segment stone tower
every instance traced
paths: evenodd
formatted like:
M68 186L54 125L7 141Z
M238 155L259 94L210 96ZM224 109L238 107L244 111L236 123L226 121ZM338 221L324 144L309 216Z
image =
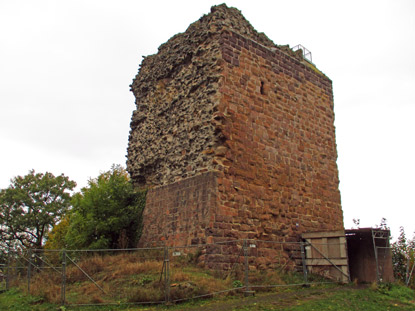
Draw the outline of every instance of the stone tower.
M129 141L127 168L136 186L149 188L144 215L143 232L140 245L149 246L162 242L170 245L186 245L244 238L279 241L297 241L301 233L330 230L343 230L343 219L340 199L334 122L332 81L302 57L302 53L295 53L286 46L277 46L263 34L256 31L237 9L220 5L212 7L211 12L189 26L185 33L177 34L159 48L158 53L144 58L131 87L136 99L136 108L132 117Z

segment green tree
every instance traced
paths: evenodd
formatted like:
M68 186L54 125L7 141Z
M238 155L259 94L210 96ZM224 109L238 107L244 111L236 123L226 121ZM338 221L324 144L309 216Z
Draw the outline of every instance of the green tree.
M9 187L0 191L0 240L3 247L7 247L42 248L44 242L52 226L60 220L70 207L71 197L70 191L74 190L76 183L63 175L55 176L51 173L36 173L33 169L26 175L13 178Z
M129 176L125 169L118 165L113 165L111 170L100 174L97 179L92 179L88 182L88 186L83 189L73 197L73 209L70 215L69 224L65 238L64 244L70 249L81 248L98 249L103 248L120 248L135 247L140 234L141 215L145 202L145 192L135 191L130 181Z

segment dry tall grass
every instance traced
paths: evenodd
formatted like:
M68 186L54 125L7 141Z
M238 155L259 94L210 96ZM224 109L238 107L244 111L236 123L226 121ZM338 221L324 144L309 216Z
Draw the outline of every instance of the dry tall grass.
M69 257L77 264L68 259L65 274L65 298L67 303L74 304L116 302L161 302L165 300L166 288L163 259L160 253L149 256L144 256L137 252L125 252L113 254L86 254L82 257L70 253ZM197 262L193 256L184 255L179 258L175 257L170 262L169 287L171 301L186 299L232 289L237 284L242 284L244 276L242 265L235 265L232 270L226 272L208 270L198 267ZM31 282L31 294L41 297L46 301L59 304L62 299L63 274L61 272L62 267L57 267L58 271L43 266L40 272L34 273ZM250 273L249 278L251 284L284 284L277 272L263 272L257 271ZM27 287L27 280L21 280L21 288Z

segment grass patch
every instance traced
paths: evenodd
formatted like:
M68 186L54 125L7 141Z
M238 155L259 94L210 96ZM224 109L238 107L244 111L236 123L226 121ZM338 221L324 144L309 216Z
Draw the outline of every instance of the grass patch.
M382 286L367 288L360 288L350 285L343 286L327 285L325 286L313 286L309 288L297 287L283 290L279 289L268 293L259 293L253 297L245 297L241 295L218 297L212 299L196 300L170 306L160 305L150 306L118 305L98 306L61 308L55 304L44 303L39 297L28 296L15 289L0 294L0 310L14 310L18 311L31 310L40 311L63 310L83 310L87 311L108 310L152 310L156 311L167 310L190 310L227 311L235 310L248 311L268 311L277 310L300 311L315 311L336 310L340 311L361 310L375 311L392 310L415 310L415 291L400 285L391 285L385 290Z
M352 288L349 286L345 286L338 288L329 288L326 290L315 292L308 294L304 290L300 291L301 295L294 295L276 302L262 304L260 307L254 306L240 309L243 310L258 310L267 311L276 310L299 311L320 311L325 310L348 311L352 310L357 311L371 311L394 310L398 311L411 310L415 310L415 292L405 287L393 285L390 290L386 291L372 288L360 289Z
M26 295L17 289L12 289L8 291L0 294L0 310L28 311L29 310L56 310L56 305L44 302L43 298Z

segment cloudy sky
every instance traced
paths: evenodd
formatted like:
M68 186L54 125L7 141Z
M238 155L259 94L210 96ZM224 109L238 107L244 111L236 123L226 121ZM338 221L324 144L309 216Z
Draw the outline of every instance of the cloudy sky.
M7 188L12 177L25 174L32 168L39 172L49 171L57 175L63 173L77 182L79 187L85 186L88 179L110 168L113 163L124 165L129 132L129 124L134 105L134 98L129 89L143 55L156 54L158 46L177 33L185 31L188 25L209 12L211 5L223 3L218 1L58 0L0 0L0 188ZM359 218L362 226L373 226L379 224L382 217L386 218L396 239L399 226L404 226L408 235L415 231L415 163L415 0L340 1L260 1L227 1L228 6L237 7L258 31L263 32L277 44L302 45L312 51L313 63L333 80L340 187L346 228L352 227L354 218Z

